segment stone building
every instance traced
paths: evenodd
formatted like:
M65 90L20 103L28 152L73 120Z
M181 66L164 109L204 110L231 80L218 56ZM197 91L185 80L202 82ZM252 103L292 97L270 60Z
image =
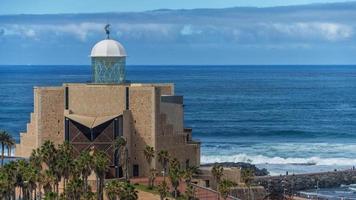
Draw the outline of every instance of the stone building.
M27 125L27 131L20 134L20 143L16 145L16 156L23 157L29 157L32 150L41 146L46 140L50 140L57 144L61 144L66 140L73 144L76 154L88 149L98 149L104 151L110 160L110 169L106 178L121 177L122 173L115 155L113 144L114 139L121 136L127 140L129 160L129 176L134 177L148 176L149 167L143 153L146 145L152 146L156 151L167 150L171 156L177 158L183 167L190 165L200 166L200 144L192 140L192 130L184 127L184 120L183 97L174 94L174 85L170 83L164 84L151 84L131 83L125 80L125 64L126 53L124 47L118 42L108 38L94 45L91 52L92 64L92 82L78 84L66 83L58 87L34 87L34 110ZM151 167L161 170L160 165L156 156L153 161Z

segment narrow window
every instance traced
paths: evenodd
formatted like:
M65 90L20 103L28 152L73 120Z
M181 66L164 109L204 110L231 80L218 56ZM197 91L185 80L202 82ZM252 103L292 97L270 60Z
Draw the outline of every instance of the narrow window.
M69 91L68 87L65 87L65 108L66 110L69 109Z
M139 175L139 165L135 164L134 166L133 164L133 175L134 177L138 177Z
M129 110L129 87L126 87L126 110Z
M205 187L210 187L210 183L209 180L205 180Z

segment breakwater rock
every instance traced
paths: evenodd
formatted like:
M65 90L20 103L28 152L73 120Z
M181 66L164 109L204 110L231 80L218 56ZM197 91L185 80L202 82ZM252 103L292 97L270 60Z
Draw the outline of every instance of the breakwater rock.
M304 190L320 188L329 188L338 187L343 184L344 185L352 184L356 183L356 170L346 170L344 171L337 171L321 173L302 174L279 176L271 176L255 177L253 181L255 185L256 184L260 185L264 187L268 193L277 194L293 194L300 190Z
M218 164L224 167L229 167L227 168L235 167L243 169L251 169L253 171L255 176L265 176L269 174L269 173L266 168L260 169L258 168L254 165L249 163L241 162L223 162L219 163L216 164ZM209 167L214 165L216 163L208 163L210 164L204 164L200 166L205 166Z

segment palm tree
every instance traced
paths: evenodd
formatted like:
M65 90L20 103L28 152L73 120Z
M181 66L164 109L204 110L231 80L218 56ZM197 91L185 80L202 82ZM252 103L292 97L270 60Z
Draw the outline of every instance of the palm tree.
M88 178L90 175L92 171L93 161L93 157L91 156L89 151L83 151L76 160L76 167L74 167L78 170L79 174L80 175L82 176L84 183L84 192L87 193L88 191Z
M4 154L5 150L5 146L8 141L12 139L11 138L10 134L3 130L0 131L0 135L1 151L1 166L5 165L4 164L4 158L5 158Z
M138 198L138 192L139 191L135 190L134 186L133 186L127 182L125 182L122 189L121 193L119 195L120 199L125 200L137 200Z
M115 139L114 143L114 147L115 151L119 151L118 152L117 154L120 165L122 167L125 174L125 179L127 182L128 178L128 155L127 142L125 138L123 137L119 137Z
M54 183L53 188L54 186L54 192L58 194L58 191L59 183L61 179L61 174L57 164L58 159L57 150L55 147L54 143L51 141L48 140L44 142L40 149L41 156L43 161L47 166L50 171L51 171L54 178Z
M106 193L109 200L117 200L118 197L121 192L122 192L123 188L123 183L118 180L113 180L106 183L105 188Z
M16 199L16 191L15 193L17 178L17 166L16 162L12 161L4 165L3 171L7 176L7 187L6 191L10 193L9 199L10 197L14 200Z
M42 178L41 173L40 173L42 169L42 158L39 149L34 149L31 154L29 160L29 162L30 166L34 168L38 173L39 174L36 174L37 181L37 185L39 197L41 200L42 194L42 186L40 181Z
M3 199L9 199L8 189L9 187L9 176L4 170L0 170L0 198Z
M67 182L74 169L73 151L73 147L67 142L65 142L61 145L59 145L58 154L57 165L56 167L58 171L63 177L63 187L65 190Z
M249 168L241 170L241 178L243 182L244 182L248 189L248 199L250 199L250 193L251 183L253 179L254 173L254 171L252 169Z
M226 200L229 195L231 188L236 186L237 184L229 180L225 179L219 182L219 192L221 196L224 200Z
M192 185L191 184L194 174L195 176L198 172L198 167L194 166L191 166L187 168L187 169L183 171L183 178L185 182L187 187L186 191L186 195L189 200L192 199L194 199L194 190Z
M219 185L219 184L223 175L223 172L224 170L222 166L218 164L214 164L214 165L211 170L211 172L215 180L217 187L218 189Z
M102 200L103 198L103 192L105 175L108 168L109 159L108 158L104 152L100 151L95 151L93 157L93 168L96 175L97 181L97 198L98 200Z
M161 150L160 152L159 150L158 156L158 160L160 163L163 169L164 174L163 172L163 174L165 180L167 169L167 165L169 161L170 157L169 153L167 153L169 152L165 150Z
M180 180L182 176L182 171L180 169L180 165L179 161L175 158L170 161L169 174L170 181L174 190L174 198L177 198L178 194L178 189L180 182Z
M44 199L45 200L56 200L58 197L58 193L52 192L48 192L50 193L46 193Z
M144 155L147 162L149 166L149 188L153 188L154 186L154 182L156 171L156 170L152 168L152 161L155 155L155 152L153 147L147 145L144 150Z
M66 191L66 195L65 195L68 199L75 200L80 200L81 196L84 192L84 184L83 180L77 177L74 177L72 180L71 179L65 189Z
M38 171L27 163L27 165L22 169L23 183L23 191L25 199L29 199L31 200L33 196L33 191L36 191L36 184ZM35 195L36 197L36 194Z
M43 191L44 190L46 196L48 193L52 193L53 187L55 181L55 177L53 176L55 176L52 171L47 169L43 172L42 173L42 179L40 181L40 185L44 186L43 187Z
M9 136L5 142L6 147L7 145L8 154L7 154L9 158L11 156L11 152L12 148L15 144L15 140L13 139L11 135L9 135Z
M160 197L161 200L163 200L168 196L168 192L169 188L167 183L168 182L165 181L161 182L158 186L158 190Z
M53 142L48 140L43 143L43 144L40 148L40 153L44 163L46 164L48 168L54 171L56 164L56 155L57 151Z

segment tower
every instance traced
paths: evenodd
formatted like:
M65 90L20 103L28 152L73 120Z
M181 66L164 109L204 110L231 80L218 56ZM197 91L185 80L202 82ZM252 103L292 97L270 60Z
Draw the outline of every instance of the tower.
M126 52L123 46L117 41L110 38L110 34L109 27L111 25L106 25L105 29L107 36L107 38L97 43L92 49L91 53L92 73L92 82L98 84L119 84L125 82L125 74L126 56Z

